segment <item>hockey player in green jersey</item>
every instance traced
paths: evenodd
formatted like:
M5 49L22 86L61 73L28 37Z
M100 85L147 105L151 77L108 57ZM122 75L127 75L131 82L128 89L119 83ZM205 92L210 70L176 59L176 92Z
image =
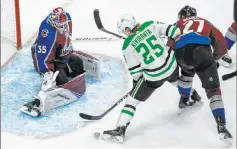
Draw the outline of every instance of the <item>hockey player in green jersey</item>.
M194 100L200 100L200 96L198 95L196 91L191 91L192 82L192 78L186 77L179 77L179 69L175 57L173 50L167 46L161 38L162 36L166 36L173 39L180 35L180 29L172 25L167 24L160 22L151 21L145 22L141 24L137 23L135 19L132 15L126 14L119 19L117 25L119 32L125 34L127 37L124 42L122 49L123 54L128 68L130 73L133 78L134 85L128 97L117 122L117 129L113 130L104 131L102 138L105 140L110 140L116 142L123 142L124 137L126 129L135 113L137 105L141 102L146 101L155 90L161 86L167 81L175 85L179 84L178 86L179 90L182 89L189 93L187 94L192 94L191 98ZM186 100L180 100L179 104L179 108L183 108L187 105L189 98Z

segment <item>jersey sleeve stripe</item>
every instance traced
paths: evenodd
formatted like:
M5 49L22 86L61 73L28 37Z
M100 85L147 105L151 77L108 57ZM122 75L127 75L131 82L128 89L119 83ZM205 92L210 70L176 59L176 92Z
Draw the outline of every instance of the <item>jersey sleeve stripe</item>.
M173 26L173 27L170 37L173 38L175 38L172 36L174 36L177 29L177 28Z
M132 75L143 72L143 70L140 70L131 72L129 73Z
M129 71L132 71L140 67L140 63L139 65L137 65L131 68L129 68Z

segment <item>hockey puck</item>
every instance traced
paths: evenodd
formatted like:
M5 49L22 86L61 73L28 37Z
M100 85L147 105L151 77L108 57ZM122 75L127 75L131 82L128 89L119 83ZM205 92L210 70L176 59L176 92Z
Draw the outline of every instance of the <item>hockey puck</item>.
M94 134L94 138L98 139L100 137L100 133L99 132L95 132Z

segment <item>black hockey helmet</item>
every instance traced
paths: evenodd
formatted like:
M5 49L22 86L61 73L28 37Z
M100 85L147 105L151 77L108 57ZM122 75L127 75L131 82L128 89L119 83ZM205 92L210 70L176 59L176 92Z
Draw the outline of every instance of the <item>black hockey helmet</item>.
M181 9L178 14L178 19L181 19L186 17L197 16L197 14L196 9L187 5Z

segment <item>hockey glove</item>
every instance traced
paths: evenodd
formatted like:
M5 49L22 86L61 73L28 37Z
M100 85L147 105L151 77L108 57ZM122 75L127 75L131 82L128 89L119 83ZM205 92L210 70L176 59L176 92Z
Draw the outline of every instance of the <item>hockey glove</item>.
M165 44L173 50L175 50L175 40L171 38L168 38L167 44Z
M54 62L54 66L60 68L66 68L67 66L66 67L66 62L62 59L55 59Z

